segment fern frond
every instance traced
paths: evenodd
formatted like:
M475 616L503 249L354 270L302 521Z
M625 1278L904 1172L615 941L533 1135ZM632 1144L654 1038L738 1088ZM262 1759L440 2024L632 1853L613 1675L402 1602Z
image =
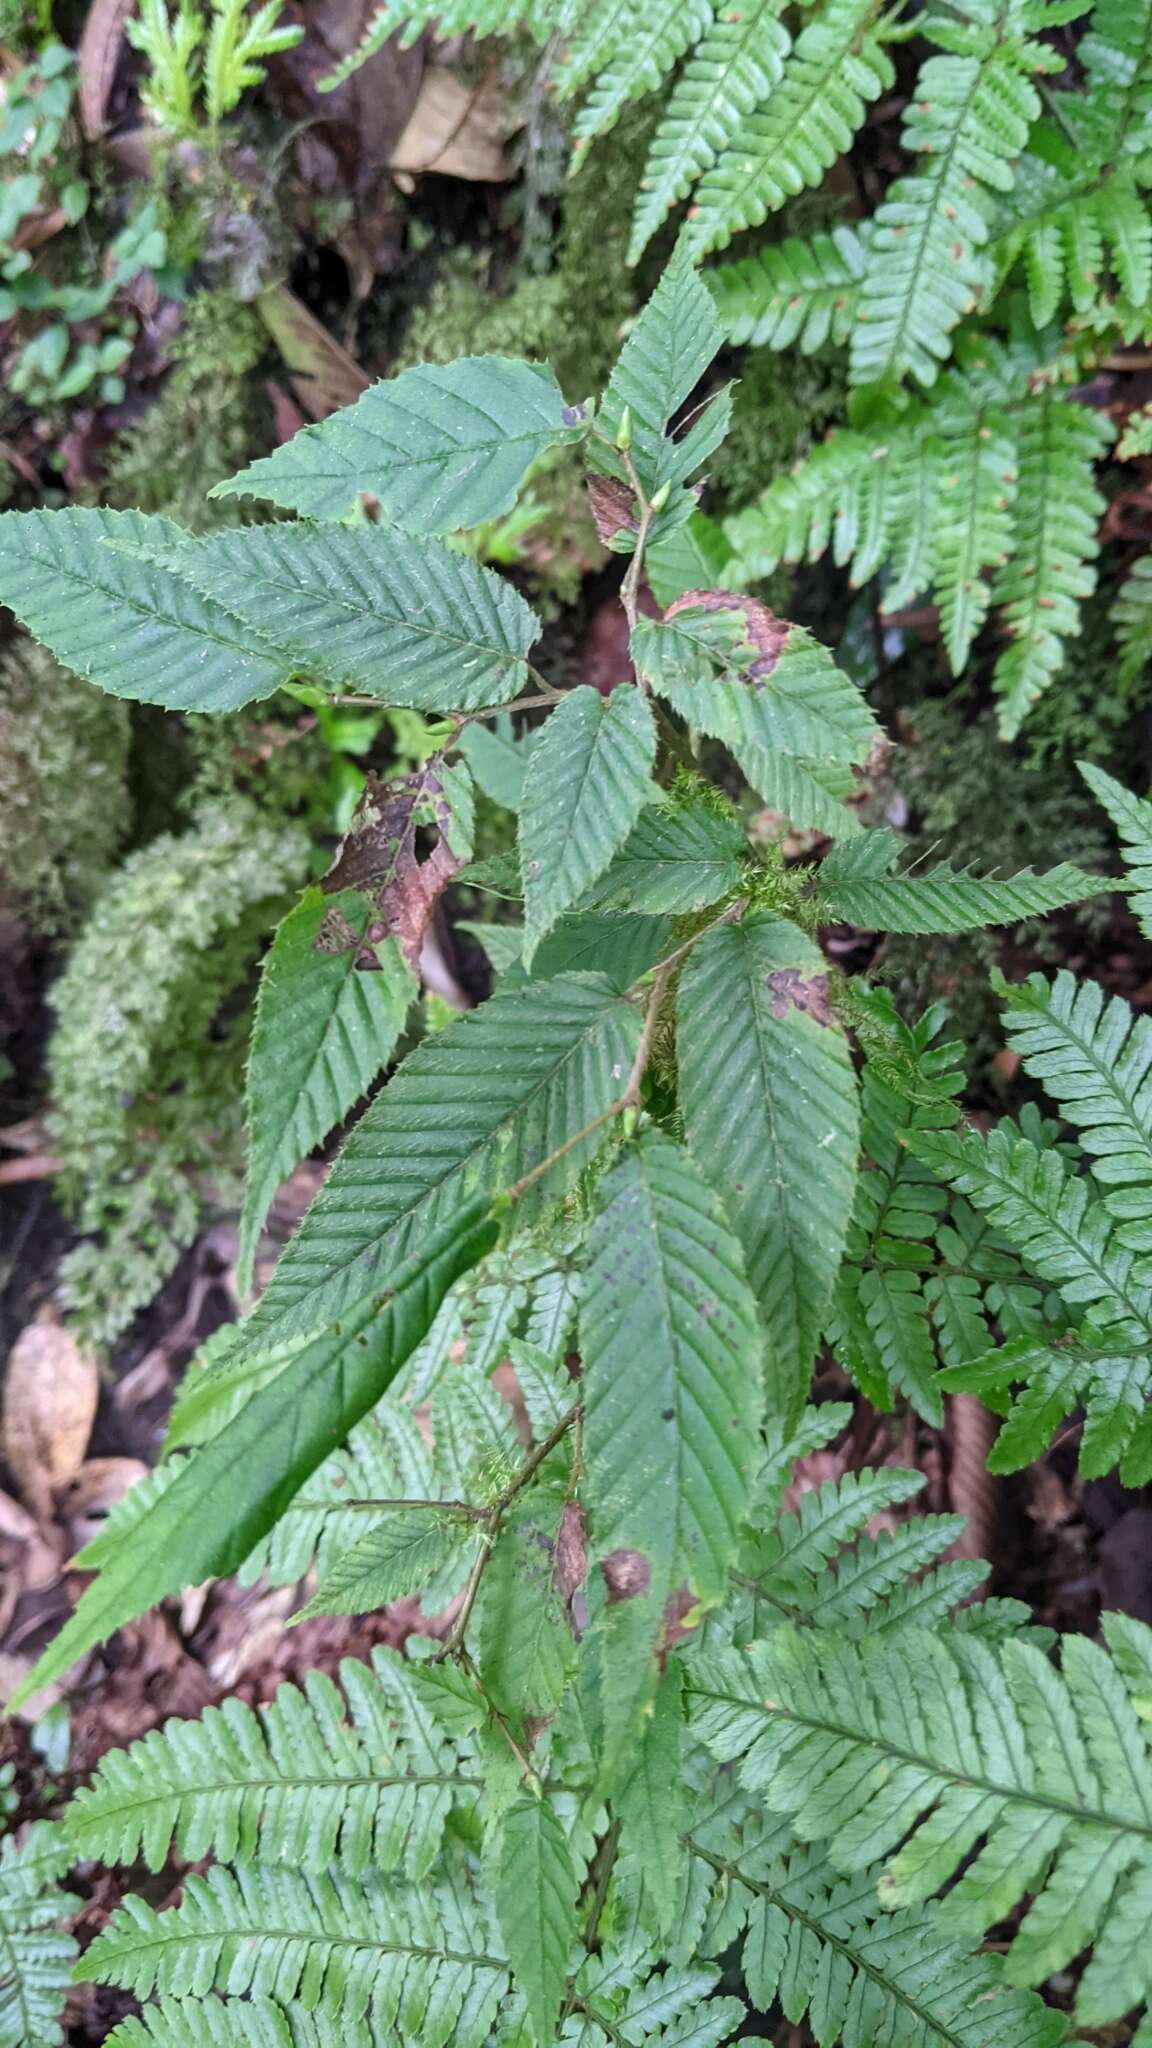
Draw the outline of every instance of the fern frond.
M283 2003L261 1997L238 2002L213 1998L164 1999L138 2016L125 2020L107 2036L106 2048L328 2048L331 2024L297 2003ZM341 2019L340 2048L378 2048L379 2036L370 2021Z
M159 1915L140 1898L129 1897L79 1962L77 1974L84 1981L109 1981L144 1997L226 1992L230 1998L275 1996L278 2002L300 1998L331 2026L371 2014L375 2025L420 2039L423 2048L484 2048L499 2004L508 1990L508 1964L450 1891L428 1885L397 1887L371 1868L354 1880L343 1874L312 1875L252 1863L234 1872L217 1865L205 1877L189 1876L179 1907Z
M1110 120L1112 149L1134 154L1146 152L1152 139L1152 7L1147 0L1096 0L1087 35L1083 38L1079 53L1088 73L1093 100L1106 107Z
M1085 1423L1080 1439L1079 1466L1083 1478L1097 1478L1117 1467L1124 1485L1143 1486L1152 1474L1152 1414L1147 1401L1152 1388L1152 1365L1145 1345L1135 1349L1108 1348L1106 1336L1086 1330L1059 1341L1059 1349L1025 1338L1009 1341L994 1352L947 1369L940 1379L945 1390L971 1392L991 1407L1000 1408L1007 1418L988 1457L988 1470L998 1473L1015 1472L1044 1454L1055 1430L1080 1409ZM1011 1393L1021 1383L1024 1391Z
M1010 923L1050 912L1104 891L1109 883L1064 863L1039 876L1028 869L1004 879L980 877L953 869L946 861L921 871L893 872L900 850L899 835L876 829L859 839L834 847L817 872L822 917L874 929L911 934L948 933Z
M593 138L610 130L629 100L658 89L688 48L705 35L713 23L712 0L653 0L642 16L634 16L629 32L594 83L576 119L574 151L578 154ZM557 80L560 97L572 88L562 69Z
M895 73L874 25L878 0L830 0L818 16L804 26L787 61L780 82L767 101L746 119L697 187L684 236L695 257L727 245L735 233L761 222L805 187L815 185L849 144L865 117L867 106L890 87Z
M640 187L629 248L629 263L636 263L668 212L684 198L697 178L709 168L733 135L778 84L792 43L779 18L782 0L754 0L739 12L722 6L685 66L651 144Z
M1118 681L1126 688L1139 679L1152 661L1152 553L1137 558L1125 578L1112 609L1112 616L1121 653Z
M1078 1129L1106 1210L1121 1222L1120 1241L1140 1251L1152 1252L1152 1021L1090 981L1080 983L1065 969L1050 983L1037 973L1018 986L1001 985L1006 998L1005 1025L1010 1044L1020 1055L1027 1072L1041 1082L1066 1119Z
M337 1861L354 1878L372 1866L387 1872L403 1867L413 1884L423 1881L439 1853L445 1820L453 1801L470 1804L478 1785L435 1725L401 1658L377 1648L371 1667L347 1660L340 1666L340 1688L318 1671L309 1672L302 1689L284 1684L269 1705L253 1710L234 1697L193 1721L171 1720L126 1750L108 1752L69 1810L68 1837L78 1858L130 1863L140 1856L150 1870L161 1870L172 1849L190 1863L206 1855L245 1864L257 1858L314 1873Z
M1152 1989L1152 1958L1135 1930L1144 1924L1152 1856L1152 1805L1143 1706L1152 1667L1152 1634L1138 1623L1111 1614L1103 1622L1113 1656L1081 1636L1065 1638L1061 1675L1036 1648L1017 1641L993 1647L964 1634L899 1633L856 1645L782 1626L747 1651L694 1656L686 1679L695 1732L720 1762L741 1761L741 1782L775 1811L789 1813L800 1838L826 1840L833 1865L847 1875L889 1858L878 1887L885 1907L923 1904L966 1865L936 1913L944 1935L973 1936L1008 1916L1028 1893L1034 1900L1004 1959L1007 1982L1022 1986L1040 1982L1095 1940L1095 1952L1078 1988L1077 2020L1092 2027L1120 2017Z
M935 587L945 645L954 674L962 671L973 641L988 614L992 594L983 572L1008 560L1012 544L1011 512L1017 493L1018 464L1015 440L1008 417L992 403L979 403L970 411L961 399L956 410L940 421L950 443L939 477L935 532Z
M1071 1177L1057 1151L1040 1151L1027 1139L1014 1136L1010 1127L999 1126L984 1139L977 1132L916 1134L910 1141L915 1154L993 1220L1032 1271L1059 1290L1066 1302L1101 1305L1112 1324L1123 1318L1139 1329L1152 1329L1152 1288L1133 1252L1124 1245L1116 1223L1085 1181Z
M705 274L729 341L735 345L765 346L780 351L796 344L805 355L822 348L829 340L843 347L852 333L867 260L868 232L843 225L805 241L791 237L752 256L720 265Z
M904 146L928 159L926 171L896 180L876 214L852 344L852 376L858 384L911 374L923 385L933 384L949 352L951 331L975 305L989 268L983 251L989 232L989 194L1011 190L1014 166L1040 108L1040 99L1024 68L1039 46L1002 40L994 31L975 31L961 38L971 53L936 55L923 64L905 121Z
M66 1926L80 1902L58 1888L56 1882L72 1861L62 1831L40 1823L32 1827L18 1846L13 1836L0 1840L0 2048L56 2048L65 2038L60 2024L78 1949Z
M693 1832L689 1847L715 1876L714 1915L723 1904L725 1935L742 1929L744 1977L756 2009L767 2012L778 1998L785 2018L796 2028L806 2019L817 2041L826 2047L840 2039L856 2048L883 2040L887 2048L1054 2048L1063 2038L1063 2019L1034 1995L1009 1985L999 1959L977 1954L940 1933L926 1911L887 1914L877 1907L874 1871L845 1881L819 1850L800 1845L779 1819L747 1817L738 1833L707 1826Z
M1065 639L1080 631L1080 601L1094 591L1097 529L1106 504L1094 481L1094 467L1112 439L1111 427L1099 414L1047 389L1022 411L1016 441L1018 471L1013 554L993 582L991 602L1002 605L1012 643L997 662L992 685L1002 700L998 721L1003 738L1015 738L1031 705L1042 695L1065 660Z
M1145 936L1152 937L1152 801L1136 797L1094 763L1079 762L1080 773L1113 822L1123 845L1127 880L1124 886L1132 910Z

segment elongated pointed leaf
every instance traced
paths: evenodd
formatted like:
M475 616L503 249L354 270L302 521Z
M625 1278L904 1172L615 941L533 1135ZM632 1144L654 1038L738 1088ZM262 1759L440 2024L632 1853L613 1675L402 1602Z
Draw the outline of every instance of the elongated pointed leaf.
M642 487L650 496L665 483L680 486L719 444L727 425L727 406L713 404L679 440L668 439L668 426L693 393L723 343L723 333L713 299L697 273L683 260L673 259L626 340L601 404L599 424L603 433L614 441L626 408L631 421L631 459ZM628 474L622 456L593 442L590 458L595 466L625 482Z
M583 894L580 910L615 910L643 914L676 914L699 911L739 890L747 841L739 823L702 802L690 802L672 809L652 807L643 812L624 846L601 877Z
M820 871L822 909L827 917L872 929L909 934L952 933L1009 923L1044 914L1100 893L1113 886L1107 878L1091 876L1069 864L1061 864L1038 876L1029 869L1002 879L981 877L955 870L945 861L925 870L901 875L891 872L902 844L897 834L877 831L833 849Z
M376 499L386 515L413 532L439 533L463 530L510 511L526 469L545 449L581 438L585 425L580 408L567 408L552 371L545 366L495 355L464 358L445 366L422 364L374 386L352 405L303 430L276 451L215 488L212 496L250 495L318 519L344 519L367 494Z
M278 1184L319 1144L364 1094L393 1053L417 984L393 938L378 947L379 971L358 967L358 948L371 914L369 898L351 889L330 897L314 886L281 924L265 961L253 1030L248 1076L249 1167L241 1229L239 1267L242 1287L249 1285L256 1240ZM318 943L329 912L336 912L349 926L349 942L341 952L328 950Z
M645 802L656 793L650 776L656 753L656 727L648 705L632 685L621 685L606 698L586 685L573 690L551 715L528 761L520 813L519 846L525 893L525 961L529 966L540 940L603 873L626 840Z
M361 1615L378 1610L407 1595L419 1595L455 1557L466 1559L470 1541L476 1543L475 1525L465 1518L437 1514L433 1508L398 1509L381 1522L350 1542L348 1549L340 1554L309 1603L292 1618L298 1622L317 1615Z
M422 1251L364 1298L344 1323L295 1353L220 1432L188 1457L174 1482L157 1496L81 1599L80 1604L21 1689L22 1697L63 1673L83 1653L172 1592L233 1571L274 1524L300 1486L378 1400L427 1331L450 1284L491 1249L498 1234L482 1200L462 1205L450 1222L430 1234Z
M847 1043L830 1006L823 956L797 927L758 913L706 935L690 957L682 978L678 1010L680 1094L689 1144L699 1164L719 1193L743 1243L750 1277L769 1325L769 1406L791 1417L803 1401L817 1339L838 1269L851 1211L858 1149L857 1090Z
M186 537L165 555L171 567L215 603L224 605L256 636L273 632L278 646L289 650L300 672L336 691L357 690L396 705L443 712L483 708L518 695L527 680L527 654L540 632L539 620L515 590L495 574L438 541L377 524L354 529L285 523L221 534L201 541Z
M669 1592L684 1582L701 1598L722 1594L748 1502L763 1395L762 1337L738 1242L723 1216L719 1201L684 1151L652 1132L628 1154L606 1183L590 1246L590 1262L580 1320L585 1400L585 1501L594 1556L634 1552L648 1571L640 1592L658 1583Z
M273 624L256 633L217 601L205 597L174 571L134 553L135 548L176 548L185 537L173 523L138 513L72 508L0 515L0 601L66 665L110 694L188 711L223 712L268 696L298 672L295 660L275 644Z
M496 1910L514 1976L525 1998L539 2044L553 2041L577 1927L578 1873L558 1815L547 1799L524 1794L515 1801L504 1818L493 1881Z
M472 1189L507 1185L543 1161L613 1103L626 1080L638 1036L637 1013L601 975L563 976L502 992L418 1047L380 1092L345 1145L320 1195L282 1257L267 1291L246 1327L253 1340L316 1330L383 1281L391 1266L451 1213ZM587 1162L597 1141L595 1135L570 1150L518 1205L522 1219L564 1190Z

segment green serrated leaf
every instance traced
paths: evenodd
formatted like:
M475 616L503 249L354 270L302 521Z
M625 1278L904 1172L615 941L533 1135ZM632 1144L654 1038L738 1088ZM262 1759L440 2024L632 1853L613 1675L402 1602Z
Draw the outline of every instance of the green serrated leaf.
M680 1096L689 1146L725 1204L746 1252L749 1275L768 1324L769 1413L775 1419L794 1419L805 1399L816 1342L835 1281L852 1208L858 1146L857 1091L847 1042L830 1007L825 963L816 946L793 925L757 913L705 935L693 952L682 975L678 1004Z
M244 495L264 499L314 519L342 519L354 512L366 496L375 499L387 517L415 533L445 533L471 528L510 511L527 468L548 448L582 439L586 427L581 408L568 408L549 367L493 355L463 358L445 366L421 364L376 385L354 403L315 426L306 427L283 446L214 488L213 496Z
M578 1872L558 1814L546 1798L524 1795L517 1799L504 1816L493 1872L493 1892L497 1914L514 1976L525 1997L538 2043L545 2044L554 2036L577 1927Z
M418 983L392 938L375 948L379 971L357 967L359 946L372 913L369 898L351 889L329 897L313 886L279 927L264 964L253 1030L247 1081L249 1144L248 1178L241 1222L238 1270L241 1289L248 1287L259 1230L279 1184L349 1112L389 1060L399 1038ZM350 941L343 951L328 951L316 943L330 911L346 922Z
M638 669L688 722L737 751L747 748L796 756L804 762L863 763L880 736L863 694L838 670L830 652L803 630L775 617L762 603L730 592L715 592L678 602L664 621L640 620L632 635L632 651Z
M614 1792L614 1810L620 1823L620 1853L634 1857L654 1906L660 1926L666 1931L671 1927L679 1892L684 1853L680 1838L688 1826L689 1800L682 1759L683 1716L681 1670L673 1660L662 1675L650 1712L643 1720L632 1769L621 1780Z
M273 1337L315 1331L384 1280L391 1266L451 1214L473 1189L507 1185L546 1159L611 1105L629 1071L640 1029L635 1011L603 976L575 974L502 991L418 1047L381 1090L348 1140L302 1226L288 1246L246 1330L248 1349ZM525 1221L572 1183L596 1148L595 1134L573 1147L526 1195L519 1211Z
M720 814L704 802L692 801L672 809L654 806L643 812L629 837L602 877L585 892L579 909L649 914L680 914L697 912L735 893L741 885L747 842L738 820Z
M277 646L270 630L253 631L218 602L203 596L181 576L132 550L178 547L185 537L171 522L136 513L70 507L63 510L0 514L0 599L63 664L112 695L188 711L223 712L269 696L297 673L296 659Z
M549 718L527 766L520 813L519 848L525 895L525 963L530 967L536 948L562 915L598 880L628 838L643 805L657 793L651 778L657 743L653 714L635 687L621 684L607 697L585 685L571 691Z
M601 403L597 426L610 443L615 441L626 409L631 419L631 460L641 486L650 498L667 482L675 492L713 452L727 428L727 406L714 401L679 440L668 439L669 424L692 394L723 343L723 334L712 298L696 272L683 259L675 259L665 271L627 339ZM597 438L589 448L592 465L626 483L629 475L622 457ZM690 498L678 513L663 514L652 530L657 538L693 510Z
M1066 863L1037 876L1030 869L1002 879L984 878L954 869L945 861L923 871L898 875L891 872L902 845L897 834L875 831L831 851L819 872L821 909L828 920L851 923L867 929L912 934L951 933L1016 922L1050 912L1106 891L1111 885L1106 878L1093 877Z
M353 529L284 522L238 530L149 551L213 602L227 608L258 642L272 633L299 673L335 691L358 691L394 705L439 712L485 708L517 696L528 679L527 653L540 634L540 622L521 596L496 574L439 541L378 524Z
M580 1327L584 1374L584 1494L593 1554L637 1553L637 1576L669 1592L684 1581L699 1598L716 1599L723 1591L751 1489L755 1434L762 1405L761 1336L739 1246L724 1220L719 1203L684 1151L651 1132L622 1161L603 1187L601 1210L593 1227Z
M304 1481L375 1404L427 1330L450 1284L492 1248L498 1234L483 1200L463 1204L410 1261L394 1269L343 1323L298 1351L209 1442L187 1457L174 1480L135 1524L24 1683L13 1704L66 1671L78 1656L170 1593L237 1569L257 1541L269 1530Z

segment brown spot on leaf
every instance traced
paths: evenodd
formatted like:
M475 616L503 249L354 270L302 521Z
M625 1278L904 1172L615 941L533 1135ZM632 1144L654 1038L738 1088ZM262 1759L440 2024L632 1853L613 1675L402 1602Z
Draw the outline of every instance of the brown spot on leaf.
M782 968L768 974L767 981L773 1017L783 1020L792 1009L809 1016L821 1026L832 1026L836 1020L830 1003L828 977L823 973L807 976L798 968Z
M608 1554L600 1563L607 1589L609 1606L622 1601L641 1597L649 1591L652 1574L650 1561L641 1553L633 1550L621 1549Z

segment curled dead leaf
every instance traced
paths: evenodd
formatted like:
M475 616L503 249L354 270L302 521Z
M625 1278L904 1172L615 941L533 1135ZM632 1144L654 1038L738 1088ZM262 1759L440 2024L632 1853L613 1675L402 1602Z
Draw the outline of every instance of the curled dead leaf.
M46 1318L25 1328L10 1351L5 1374L2 1441L4 1454L25 1500L39 1514L50 1512L52 1491L72 1479L81 1467L94 1420L99 1392L99 1375L94 1354L57 1321Z

